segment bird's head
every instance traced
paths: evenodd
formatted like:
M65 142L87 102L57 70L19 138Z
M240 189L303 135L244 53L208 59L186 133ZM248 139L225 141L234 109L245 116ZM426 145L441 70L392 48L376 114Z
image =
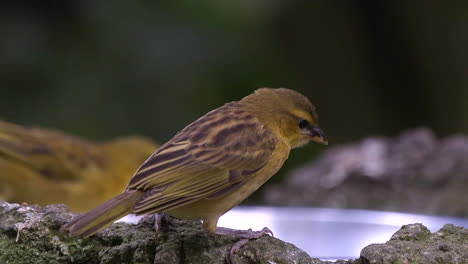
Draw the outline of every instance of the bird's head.
M257 90L252 94L244 98L241 102L245 102L246 106L271 130L292 148L299 147L311 141L323 144L328 144L326 136L318 124L318 116L313 105L304 95L292 90L284 88L273 89L269 88L262 88Z

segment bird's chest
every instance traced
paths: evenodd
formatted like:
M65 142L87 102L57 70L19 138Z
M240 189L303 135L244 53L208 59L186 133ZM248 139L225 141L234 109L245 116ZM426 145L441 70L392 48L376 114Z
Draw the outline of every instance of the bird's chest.
M274 175L275 175L282 166L288 157L290 148L284 144L279 144L273 155L271 159L264 168L254 175L244 184L237 190L231 194L226 197L220 198L222 199L224 198L235 202L226 210L228 210L237 205L249 196L259 188L265 183Z
M266 166L261 170L250 178L237 189L226 195L216 199L203 199L181 207L168 211L169 214L182 219L203 219L207 216L212 215L216 215L220 216L222 215L240 203L244 200L270 179L282 166L285 161L288 157L290 149L286 144L279 143L272 157Z

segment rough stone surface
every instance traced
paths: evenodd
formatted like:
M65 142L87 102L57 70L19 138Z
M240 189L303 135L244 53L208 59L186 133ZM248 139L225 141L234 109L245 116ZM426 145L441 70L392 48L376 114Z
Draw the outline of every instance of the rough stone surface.
M420 224L404 225L400 230L396 232L388 242L384 244L375 244L365 247L361 252L359 263L364 264L370 263L375 264L464 264L468 263L468 230L463 228L448 224L437 232L431 234L427 228Z
M150 217L144 218L136 225L121 223L117 223L89 238L72 238L58 231L61 225L68 221L74 216L65 205L50 205L43 208L36 206L13 204L0 201L0 263L4 264L33 263L148 263L180 264L224 263L227 254L233 244L237 241L234 237L214 234L209 233L203 229L201 223L171 219L164 225L160 232L156 234L154 230L154 219ZM311 258L304 252L293 245L269 236L265 236L257 240L253 240L246 244L233 259L237 263L307 263L314 264L327 263Z
M463 135L456 135L438 140L430 130L422 128L408 131L395 138L376 137L341 146L332 147L317 159L291 173L282 184L266 186L263 202L272 205L316 206L323 207L373 209L456 216L468 216L468 137Z

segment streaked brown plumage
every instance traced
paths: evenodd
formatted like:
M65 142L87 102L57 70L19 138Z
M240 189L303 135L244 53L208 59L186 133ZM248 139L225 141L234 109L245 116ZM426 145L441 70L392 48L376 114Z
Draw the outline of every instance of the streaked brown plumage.
M263 88L239 101L228 103L206 114L182 130L155 152L138 170L130 181L124 192L109 201L65 225L62 230L74 235L89 236L110 224L115 220L129 213L144 214L164 212L176 217L190 220L201 219L206 229L215 233L218 218L243 200L256 190L278 171L289 155L290 149L304 145L310 140L326 143L325 136L318 126L318 118L313 106L306 97L292 90Z
M121 137L102 144L96 144L55 130L36 127L27 127L6 122L0 120L0 199L12 202L23 202L34 204L45 205L55 203L65 203L74 211L81 212L89 210L108 200L120 192L126 185L131 175L143 161L149 157L157 146L149 139L142 137Z

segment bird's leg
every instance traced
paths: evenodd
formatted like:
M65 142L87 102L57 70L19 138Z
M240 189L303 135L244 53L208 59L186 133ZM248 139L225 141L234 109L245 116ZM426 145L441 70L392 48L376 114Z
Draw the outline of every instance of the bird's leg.
M216 231L217 234L230 235L240 239L232 246L228 256L226 258L227 262L230 264L232 263L232 257L239 252L240 249L252 239L257 239L265 235L269 235L274 236L272 231L269 228L265 227L260 231L252 231L252 229L246 230L239 230L221 227L218 227Z
M162 226L167 224L169 215L167 213L163 212L158 212L160 213L155 213L154 216L155 221L154 222L154 228L157 234L162 228Z

